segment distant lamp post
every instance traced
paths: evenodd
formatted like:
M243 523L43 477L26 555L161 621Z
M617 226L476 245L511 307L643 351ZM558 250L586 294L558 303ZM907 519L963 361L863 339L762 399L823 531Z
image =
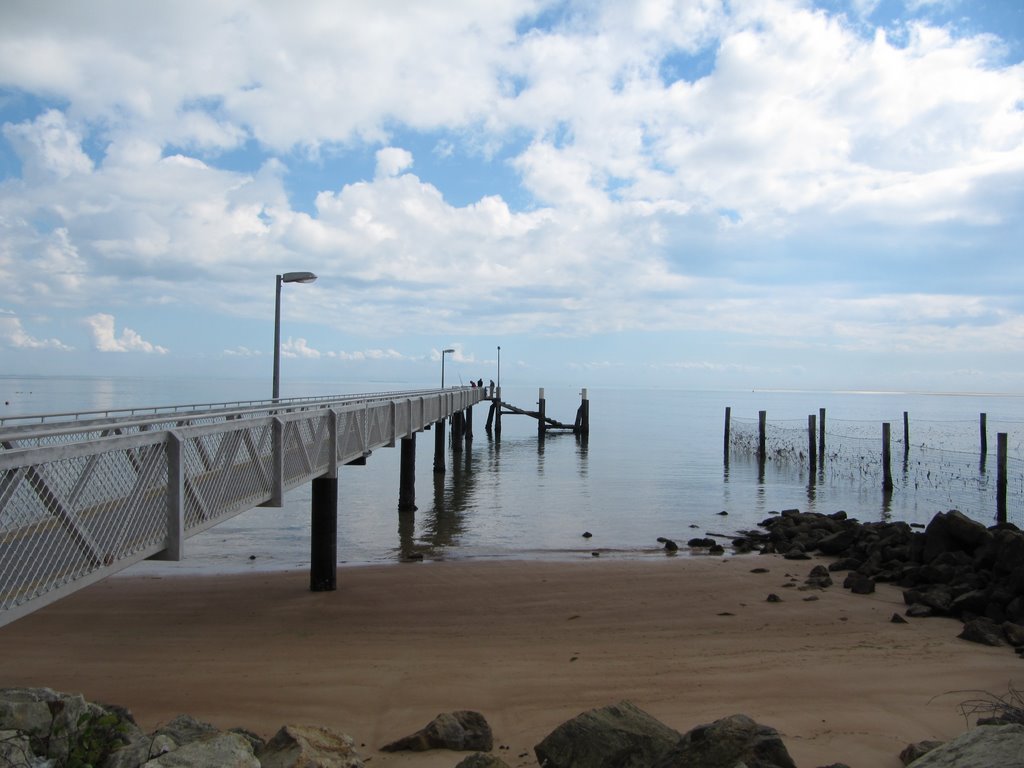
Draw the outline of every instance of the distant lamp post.
M445 364L445 355L456 352L451 348L447 348L442 350L442 359L441 382L441 388L443 389L445 385L444 382L445 378L444 374Z
M497 347L497 387L500 392L500 354L501 348L499 344Z
M279 398L280 378L280 325L281 303L281 283L312 283L317 279L317 275L307 271L300 272L290 272L276 275L275 310L274 362L273 367L273 392L272 396L275 401Z

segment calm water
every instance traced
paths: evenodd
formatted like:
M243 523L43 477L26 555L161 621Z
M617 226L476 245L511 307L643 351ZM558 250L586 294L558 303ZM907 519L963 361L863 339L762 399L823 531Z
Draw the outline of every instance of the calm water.
M362 467L343 467L339 474L339 560L346 564L395 562L411 552L428 558L590 558L593 550L605 557L663 557L659 535L682 542L705 533L729 534L754 526L772 512L789 508L830 513L842 509L862 520L895 519L925 523L935 513L954 506L989 524L994 517L995 432L1008 432L1011 458L1011 520L1021 525L1021 442L1024 435L1024 397L1010 396L780 392L720 392L590 389L591 434L586 441L569 434L551 434L539 443L534 419L505 415L500 441L485 434L486 403L473 409L475 441L460 457L448 452L444 475L433 473L433 432L422 433L417 439L416 513L398 514L399 450L378 449ZM266 381L43 378L0 377L0 415L266 398ZM186 542L186 560L179 564L144 563L131 572L226 571L308 567L310 486L289 493L284 509L254 509ZM756 433L757 411L768 411L770 450L779 452L763 469L749 452L735 449L724 462L723 437L725 407L731 407L734 433ZM891 421L894 435L902 439L904 410L911 416L911 451L893 448L897 489L888 501L880 491L881 421ZM806 447L807 415L826 407L830 461L811 474L798 450ZM336 394L412 388L392 383L297 382L282 394L289 396ZM580 391L546 388L547 414L566 423L574 420ZM504 400L524 408L535 408L537 389L503 386ZM980 462L979 413L987 413L990 455L985 466Z

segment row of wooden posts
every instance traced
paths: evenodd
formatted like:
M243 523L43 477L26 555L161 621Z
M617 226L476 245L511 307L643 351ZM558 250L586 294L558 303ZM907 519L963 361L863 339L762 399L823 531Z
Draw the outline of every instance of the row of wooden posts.
M813 414L808 415L808 470L813 473L817 471L818 464L824 465L825 453L825 435L826 409L820 407L818 417ZM1000 432L997 436L997 522L1006 522L1008 477L1007 472L1008 434ZM882 445L883 493L891 494L894 487L892 476L891 422L882 422ZM766 439L767 411L761 410L758 414L758 460L763 463L766 459ZM980 413L980 453L983 467L988 448L987 431L987 413ZM724 447L725 462L728 463L730 447L731 407L725 407ZM904 459L910 451L909 427L909 412L903 411L903 431Z

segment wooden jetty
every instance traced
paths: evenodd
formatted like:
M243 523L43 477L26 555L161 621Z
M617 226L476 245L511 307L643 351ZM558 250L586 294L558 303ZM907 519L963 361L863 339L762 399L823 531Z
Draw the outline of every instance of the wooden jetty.
M587 389L581 389L581 402L572 424L564 423L546 415L546 401L544 388L539 388L538 406L537 410L524 409L502 400L500 387L495 389L490 397L486 397L491 403L485 427L487 433L501 434L501 415L521 415L537 419L538 437L542 437L549 431L562 431L584 436L589 434L589 402Z

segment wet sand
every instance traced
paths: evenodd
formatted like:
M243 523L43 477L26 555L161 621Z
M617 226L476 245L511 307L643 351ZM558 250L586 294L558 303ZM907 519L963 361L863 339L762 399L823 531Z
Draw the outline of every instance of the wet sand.
M132 577L130 572L100 583L0 629L0 679L5 686L45 686L128 707L146 731L184 712L222 727L242 726L267 738L285 723L321 724L349 732L373 765L451 768L465 755L453 753L386 754L376 749L421 727L441 711L476 709L491 723L502 758L512 766L536 765L531 748L559 724L582 711L627 698L680 732L729 714L743 713L780 731L799 768L845 762L853 768L899 768L898 752L910 741L951 738L968 727L956 708L970 689L1005 693L1009 682L1020 686L1024 664L1008 648L989 648L957 639L961 623L945 618L890 622L903 608L900 590L882 585L874 595L856 596L836 585L823 591L797 590L816 561L787 561L775 555L730 558L680 557L638 561L590 560L578 562L432 562L341 569L336 592L310 593L307 572L191 577ZM781 603L766 602L769 592L781 596Z

